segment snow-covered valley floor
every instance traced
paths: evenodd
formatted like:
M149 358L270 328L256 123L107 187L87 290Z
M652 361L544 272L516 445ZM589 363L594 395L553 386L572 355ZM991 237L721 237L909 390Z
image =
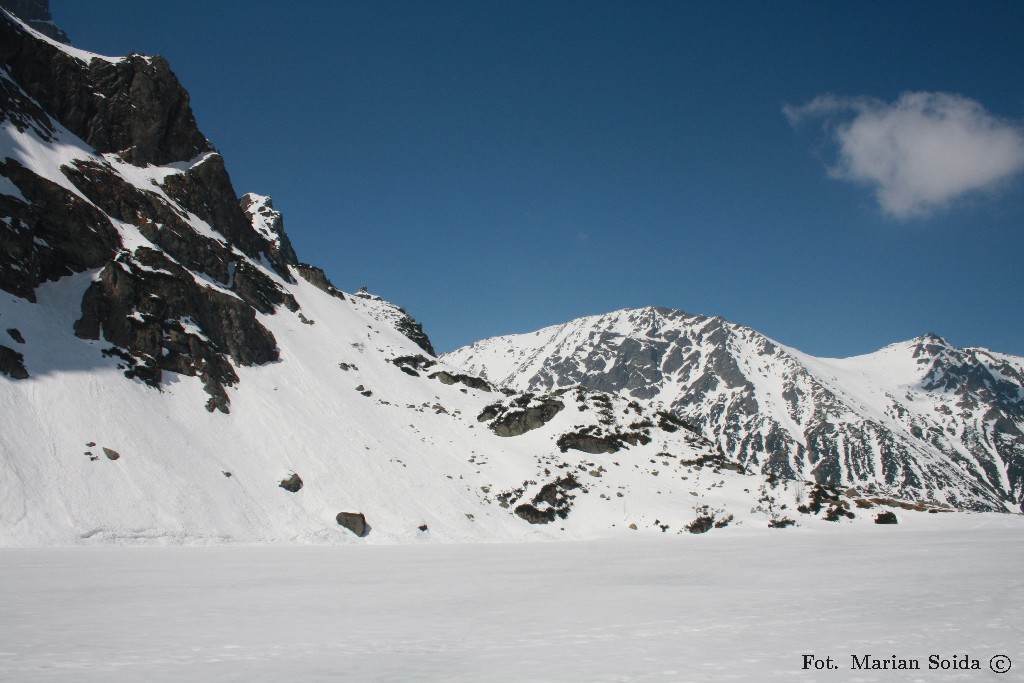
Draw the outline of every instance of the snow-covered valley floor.
M878 681L1019 680L1024 666L1024 522L1018 515L933 515L917 525L711 532L707 535L521 544L306 547L99 547L0 549L0 680L9 681L784 681L797 680ZM851 654L918 659L923 670L912 672L850 670ZM981 671L928 670L928 656L978 658ZM803 654L833 658L838 671L802 671ZM989 659L1001 653L1014 663L1008 677L989 670Z

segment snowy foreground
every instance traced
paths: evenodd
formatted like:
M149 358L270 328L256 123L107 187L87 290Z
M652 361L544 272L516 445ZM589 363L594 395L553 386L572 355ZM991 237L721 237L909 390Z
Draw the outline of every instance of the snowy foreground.
M0 550L0 681L559 681L1022 680L1024 621L1024 525L1021 518L1001 515L953 515L909 526L730 531L704 535L557 543L315 547L90 547ZM920 659L921 672L850 670L851 654ZM928 670L928 656L978 658L980 671ZM804 653L836 661L836 671L801 671ZM991 657L1002 653L1014 663L1010 674L999 677L988 668Z

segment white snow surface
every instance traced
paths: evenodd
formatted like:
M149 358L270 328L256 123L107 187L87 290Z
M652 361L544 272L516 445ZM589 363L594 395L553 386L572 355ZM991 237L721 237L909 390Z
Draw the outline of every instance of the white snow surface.
M307 547L1 549L0 558L0 679L23 682L317 681L557 683L773 681L945 681L1018 680L1022 664L1024 531L1019 517L990 514L924 516L896 527L807 529L664 538L536 544L504 544ZM919 660L920 672L851 670L852 655ZM978 660L981 671L927 670L931 656ZM803 670L806 654L833 658L837 671ZM988 664L995 655L1007 655L1014 665L1008 676L992 674Z

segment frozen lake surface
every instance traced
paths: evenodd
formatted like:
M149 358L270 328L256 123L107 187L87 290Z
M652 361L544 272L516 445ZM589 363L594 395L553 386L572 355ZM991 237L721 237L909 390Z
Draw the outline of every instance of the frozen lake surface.
M0 550L0 681L528 681L532 682L876 680L882 681L1017 680L1024 669L1024 529L1018 516L960 515L943 525L712 532L706 535L560 543L325 547L91 547ZM922 672L850 671L851 654L920 659ZM930 654L980 659L982 671L927 671ZM833 658L840 668L831 672L801 671L802 654ZM1015 664L1008 677L997 676L988 669L991 656L1005 653Z

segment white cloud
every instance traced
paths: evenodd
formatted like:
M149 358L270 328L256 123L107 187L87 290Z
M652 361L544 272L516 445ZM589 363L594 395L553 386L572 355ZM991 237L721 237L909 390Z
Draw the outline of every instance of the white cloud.
M892 104L872 98L821 96L800 107L786 106L783 111L793 126L809 120L823 119L838 148L838 159L828 170L833 177L872 185L882 211L902 220L925 216L967 193L988 188L1024 169L1024 129L1020 124L992 116L976 101L955 94L917 92L904 94Z

